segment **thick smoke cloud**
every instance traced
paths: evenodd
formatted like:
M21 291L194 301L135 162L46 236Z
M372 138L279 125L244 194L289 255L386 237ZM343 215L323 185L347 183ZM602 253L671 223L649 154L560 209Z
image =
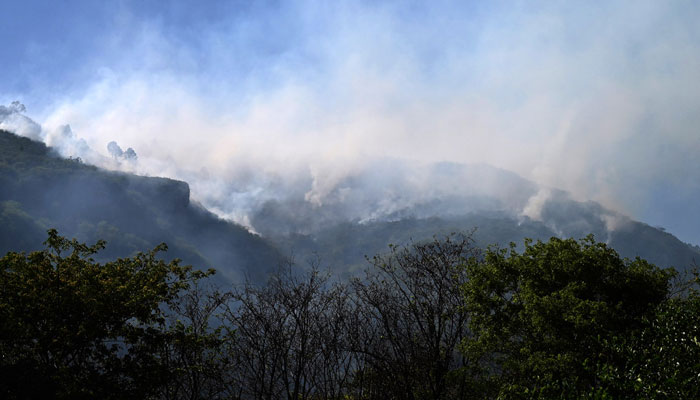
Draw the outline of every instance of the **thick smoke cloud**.
M346 200L348 215L361 220L426 202L424 193L452 194L451 180L417 179L404 185L396 184L420 172L393 172L395 167L441 163L487 164L515 172L541 186L516 201L520 214L538 219L553 187L566 190L578 199L590 199L656 225L663 225L687 241L700 242L700 231L692 222L700 219L695 203L700 191L700 134L700 96L700 8L693 2L640 1L590 4L514 2L474 5L464 2L392 3L336 2L331 5L308 2L271 7L260 5L240 10L226 10L191 21L168 14L160 17L127 2L90 65L97 72L39 113L48 132L68 122L91 149L106 149L109 141L128 143L139 150L139 165L113 164L105 150L97 161L114 168L187 179L197 200L221 214L246 224L267 205L292 199L312 209ZM400 197L381 190L392 186L412 188ZM377 191L356 198L359 186Z

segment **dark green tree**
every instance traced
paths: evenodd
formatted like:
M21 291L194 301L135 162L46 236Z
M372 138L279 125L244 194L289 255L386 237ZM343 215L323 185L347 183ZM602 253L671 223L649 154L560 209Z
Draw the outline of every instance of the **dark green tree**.
M629 337L618 337L605 342L608 354L614 354L624 363L618 364L605 363L596 366L595 371L599 380L605 383L605 390L598 391L612 398L683 399L700 398L700 294L698 287L700 280L696 269L691 279L681 279L683 290L659 305L650 316L644 318L643 327L638 333Z
M1 398L147 398L174 376L160 352L173 336L166 325L166 312L193 283L212 273L193 270L191 266L180 266L177 260L168 263L158 258L158 253L167 249L163 244L149 252L103 264L95 262L91 257L105 246L103 241L90 246L59 236L55 230L49 230L45 250L31 253L9 253L0 259L0 390Z
M552 238L548 243L526 241L524 251L520 254L513 243L509 249L490 248L481 260L473 260L467 264L469 279L463 288L467 303L465 310L470 313L473 335L464 341L463 350L470 358L478 360L484 381L490 382L493 390L487 395L500 398L575 398L607 392L600 377L599 368L624 368L625 360L608 351L607 342L630 337L644 329L644 322L666 298L672 273L659 269L643 260L624 260L612 249L590 236L580 241Z

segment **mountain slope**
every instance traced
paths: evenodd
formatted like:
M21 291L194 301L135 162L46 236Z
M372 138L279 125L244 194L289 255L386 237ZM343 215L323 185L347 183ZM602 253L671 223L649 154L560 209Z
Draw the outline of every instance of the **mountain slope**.
M552 237L563 236L541 222L528 219L516 219L506 214L492 213L474 213L458 217L406 218L394 221L375 221L366 223L348 222L337 224L312 233L279 235L272 238L283 253L294 254L297 260L320 259L322 263L342 272L359 272L368 266L364 257L388 251L390 244L403 245L411 241L420 241L428 239L435 235L447 235L451 233L468 233L472 231L477 245L482 248L492 244L507 246L511 241L521 246L525 237L545 241ZM599 232L595 236L597 240L605 241L622 256L630 258L640 257L662 267L672 266L679 270L686 270L700 259L699 249L682 242L672 235L639 222L630 221L624 229L607 232ZM570 236L580 238L587 234Z
M183 262L203 268L216 267L223 282L240 281L246 276L254 280L263 279L266 270L275 269L282 257L268 242L242 227L220 219L200 206L189 201L189 187L186 183L164 178L145 177L103 170L84 164L78 159L62 159L43 144L0 130L0 251L3 255L7 251L30 251L41 247L48 228L57 228L62 235L89 242L101 239L107 240L107 247L101 256L108 258L128 256L137 251L147 250L162 242L169 244L168 258L181 258Z
M319 256L325 263L347 265L353 270L365 266L364 256L386 251L389 244L404 244L410 240L425 240L436 234L476 230L474 237L480 247L495 244L506 246L511 242L521 244L525 237L548 240L551 236L581 238L591 234L614 248L625 258L641 257L662 267L673 266L680 270L687 269L700 259L700 248L684 243L671 234L620 214L592 201L576 201L563 191L541 187L511 172L481 164L473 165L450 163L415 165L394 162L390 165L370 165L367 169L339 181L327 191L323 200L315 204L301 197L284 202L272 201L265 203L251 219L253 228L275 242L283 252L296 254L301 259Z
M524 237L545 240L553 236L580 238L591 233L617 250L624 257L642 257L660 266L674 266L683 271L700 258L700 249L682 242L671 234L617 214L594 202L576 202L563 192L550 190L543 197L537 185L509 172L482 165L475 166L444 163L423 167L407 164L371 165L362 174L344 179L328 192L322 202L315 204L302 197L266 202L251 218L253 228L264 236L253 235L243 227L222 220L189 199L189 187L186 183L164 178L145 177L107 171L84 164L79 160L61 158L43 144L0 130L0 254L13 250L29 251L40 248L47 228L54 227L63 235L89 242L104 238L109 244L102 257L109 258L132 255L135 251L150 249L160 242L167 242L171 249L167 255L202 268L215 267L222 281L260 280L286 256L293 255L302 266L308 259L320 257L323 264L347 274L366 268L365 256L385 252L390 244L400 244L453 232L469 232L476 227L475 238L478 245L521 243ZM375 167L394 172L387 177L376 173ZM533 199L538 200L537 210L532 212Z

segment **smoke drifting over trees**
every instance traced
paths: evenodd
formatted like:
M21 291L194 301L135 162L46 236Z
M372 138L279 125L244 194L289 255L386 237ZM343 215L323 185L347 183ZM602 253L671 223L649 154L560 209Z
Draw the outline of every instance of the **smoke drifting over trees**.
M0 226L0 254L11 250L32 251L40 245L46 229L57 228L69 235L87 241L100 236L111 243L104 253L109 257L124 257L130 255L139 248L152 247L163 241L170 243L173 255L194 264L206 267L215 265L220 271L219 277L227 282L239 280L246 276L256 280L263 279L268 269L272 269L283 257L264 240L241 227L224 221L190 200L190 189L186 183L164 178L146 177L99 169L75 158L61 158L52 147L0 130Z
M544 188L513 173L483 164L464 165L456 163L423 163L402 159L368 158L362 162L340 171L336 171L337 166L327 165L314 169L305 169L304 164L290 165L285 172L265 171L249 165L240 165L229 179L213 176L207 170L193 171L179 168L176 164L169 166L170 175L187 177L194 191L194 198L221 216L229 218L265 235L274 235L295 233L310 234L321 228L345 222L361 223L375 221L390 221L403 218L452 217L478 212L501 212L513 218L525 217L543 222L562 236L583 232L591 224L569 214L568 227L579 225L580 229L573 230L560 226L562 219L542 218L551 215L541 211L549 204L569 201L567 195L557 190ZM52 145L64 156L77 158L102 167L146 173L154 169L164 168L164 164L152 159L139 160L135 151L131 147L124 151L115 140L106 144L109 159L95 151L66 124L48 132L23 115L46 142ZM617 213L599 208L595 213L599 221L592 223L614 228L612 220L624 225L625 218ZM2 109L10 117L26 109L18 102ZM596 228L595 232L602 233L606 230Z
M66 23L60 31L50 24L34 24L34 39L21 34L5 50L16 62L5 63L7 79L0 83L3 93L25 93L21 98L49 132L66 123L100 155L112 139L138 149L139 168L123 163L119 168L189 181L196 199L223 215L244 222L252 198L280 199L280 181L313 179L316 188L308 201L322 200L323 190L368 161L395 159L426 163L487 164L514 172L543 187L566 190L576 200L595 200L605 207L666 228L690 242L700 243L694 222L700 215L694 204L700 192L697 152L699 58L698 21L700 9L694 2L608 2L592 5L539 2L510 5L453 1L409 4L356 2L351 0L327 6L305 1L273 6L266 3L240 8L218 3L204 9L184 5L163 13L155 3L133 2L85 6L93 17L81 24ZM38 5L18 5L28 15L61 15L66 22L76 14L52 4ZM21 50L44 42L45 58ZM4 26L17 26L18 22L5 15ZM66 63L46 63L56 57Z
M245 224L257 203L289 197L291 189L278 182L300 182L310 202L323 202L324 192L368 162L399 159L411 163L486 164L512 171L542 187L563 189L578 201L594 200L617 212L667 228L686 241L700 243L694 222L700 218L695 202L700 192L700 172L695 161L698 147L697 83L700 48L697 23L700 7L691 2L642 1L634 4L610 2L593 5L547 3L503 5L452 1L411 4L344 2L325 7L303 1L273 7L266 3L241 9L220 4L205 10L187 5L162 14L153 3L120 3L121 12L115 12L114 5L89 5L95 17L86 24L66 24L66 33L36 31L46 39L48 52L58 57L64 41L69 48L70 60L62 69L18 51L28 45L21 36L8 50L20 60L8 66L7 94L21 92L20 81L37 93L56 95L21 97L49 132L66 123L100 155L110 140L128 144L138 151L139 167L126 163L113 168L189 181L196 199L217 213ZM55 82L67 82L61 90L49 90L37 81L30 71L43 72ZM77 154L66 154L106 166L109 161ZM70 17L66 10L46 4L55 14ZM36 69L18 70L15 65L33 65ZM65 38L81 38L80 45Z

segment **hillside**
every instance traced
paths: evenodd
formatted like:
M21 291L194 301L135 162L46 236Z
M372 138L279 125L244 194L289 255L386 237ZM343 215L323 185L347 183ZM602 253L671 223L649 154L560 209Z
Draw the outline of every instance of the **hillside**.
M368 223L357 223L347 222L328 227L317 232L306 234L292 234L275 236L273 240L283 253L294 254L297 260L320 259L323 265L337 266L342 265L345 272L356 272L367 268L365 257L386 252L390 244L404 245L412 241L420 241L456 232L469 232L475 229L473 237L481 248L494 244L505 246L514 241L520 248L524 237L546 241L560 235L542 222L516 219L504 214L472 214L458 217L407 218L395 221L376 221ZM672 235L640 222L632 221L625 229L609 232L598 232L595 237L606 242L623 257L631 258L640 257L662 267L672 266L679 270L686 270L700 260L700 250L682 242ZM570 237L584 237L584 233Z
M618 251L622 257L631 258L640 257L663 267L673 266L680 270L686 270L700 260L700 248L683 242L668 232L631 219L591 201L583 202L572 199L567 193L553 189L543 191L535 184L509 172L483 165L442 164L420 169L408 167L398 169L406 172L380 184L382 190L375 190L366 182L372 182L369 171L339 184L332 190L327 203L315 206L300 199L290 202L267 202L251 220L255 230L270 238L284 253L295 254L297 259L320 258L323 263L353 270L366 268L365 254L369 256L388 251L388 244L404 244L454 232L470 232L475 229L474 238L480 247L496 244L506 247L511 241L521 245L525 237L546 241L552 237L579 239L592 234ZM373 218L360 219L357 210L376 210L388 204L388 212L375 212ZM538 203L537 211L525 212L542 191L546 193ZM428 189L439 193L421 196ZM423 182L416 184L416 176L422 176ZM325 222L318 225L315 216ZM343 194L334 198L334 191Z
M127 257L138 251L149 250L162 241L169 245L168 258L180 258L185 263L204 268L213 267L219 271L219 278L222 282L241 281L246 276L259 281L268 270L275 269L282 258L278 251L262 238L252 234L242 227L220 219L202 207L190 201L189 187L187 183L164 178L135 176L130 174L106 171L83 163L79 160L61 158L43 144L0 130L0 254L10 251L29 251L41 248L48 228L57 228L62 235L89 242L101 239L107 240L107 248L101 255L106 258Z
M29 251L40 248L48 228L56 227L62 235L89 242L104 238L108 244L103 258L125 257L165 241L170 247L167 257L179 257L185 262L202 268L215 267L222 282L242 281L246 276L258 282L285 257L292 255L302 266L312 259L320 259L323 265L346 274L367 268L365 257L386 252L389 244L404 244L454 232L469 232L476 228L474 236L478 245L520 243L525 237L546 240L553 236L581 238L591 233L614 248L624 257L641 257L661 266L674 266L682 271L700 259L700 249L682 242L671 234L612 212L593 202L576 202L562 192L553 191L542 204L536 220L518 213L539 192L536 185L512 173L483 165L438 164L423 170L409 165L391 164L394 175L386 181L377 182L370 169L341 183L333 190L342 193L318 207L301 198L267 203L251 217L253 227L262 237L251 233L245 228L220 219L203 207L190 201L190 191L187 182L106 171L74 159L61 158L43 144L0 130L0 254L13 250ZM430 187L437 192L424 197L418 196ZM374 212L375 218L359 219L370 211Z

